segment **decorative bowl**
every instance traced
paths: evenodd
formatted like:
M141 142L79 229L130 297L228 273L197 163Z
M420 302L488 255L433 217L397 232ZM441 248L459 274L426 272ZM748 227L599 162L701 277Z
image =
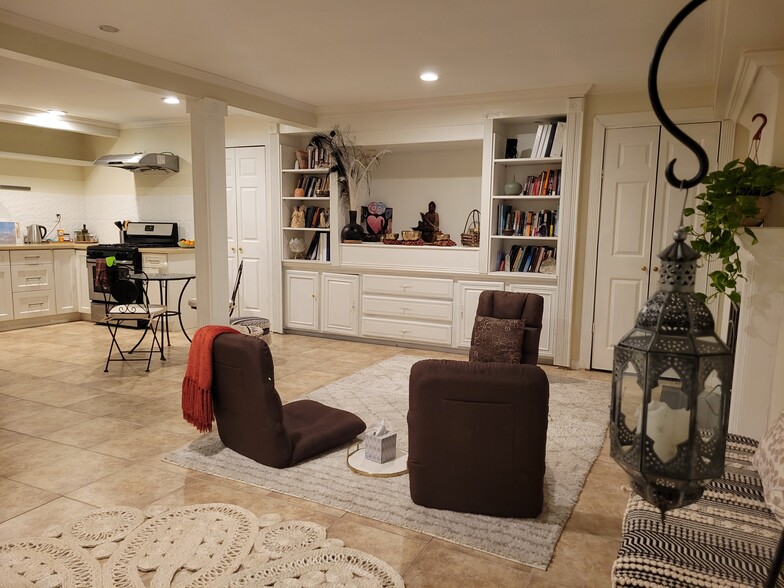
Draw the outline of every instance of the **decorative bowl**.
M194 248L195 246L195 242L191 241L182 240L178 241L178 246L182 248Z
M413 241L417 240L421 238L421 231L415 230L405 230L401 232L401 239L405 241Z

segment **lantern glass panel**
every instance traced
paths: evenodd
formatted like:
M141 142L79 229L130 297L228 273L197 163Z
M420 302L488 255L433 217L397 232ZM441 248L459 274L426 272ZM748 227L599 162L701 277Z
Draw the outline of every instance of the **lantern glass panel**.
M616 395L620 399L619 406L620 416L619 420L621 425L619 439L619 444L622 450L628 453L632 448L635 436L639 435L639 420L640 408L643 402L644 392L640 385L640 375L632 362L627 362L621 372L621 376L616 382L616 386L620 386L620 394Z
M664 464L676 457L679 444L688 440L690 419L688 395L684 392L681 379L673 369L669 368L659 376L657 386L652 389L647 412L647 423L646 434L653 444L652 450Z
M722 421L721 417L724 393L722 383L716 370L712 370L708 375L705 381L703 388L697 399L697 425L700 436L704 442L710 441L721 432L722 425Z

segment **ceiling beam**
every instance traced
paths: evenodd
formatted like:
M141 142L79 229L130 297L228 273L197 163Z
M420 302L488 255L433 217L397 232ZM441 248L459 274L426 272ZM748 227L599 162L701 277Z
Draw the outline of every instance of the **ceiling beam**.
M53 37L4 22L0 22L0 50L8 51L37 60L74 68L120 81L130 82L149 89L162 90L196 98L207 97L225 102L231 106L266 116L296 126L315 127L316 119L314 109L287 103L286 98L275 99L262 90L209 74L199 77L194 73L202 73L180 65L157 60L156 64L144 63L145 59L134 59L84 46L72 41Z

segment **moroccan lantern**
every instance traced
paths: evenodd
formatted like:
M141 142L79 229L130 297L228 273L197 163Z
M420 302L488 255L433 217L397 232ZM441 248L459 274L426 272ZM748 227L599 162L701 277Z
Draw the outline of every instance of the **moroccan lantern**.
M660 289L650 297L638 314L634 328L615 345L612 387L611 424L611 455L629 474L634 491L663 512L698 501L709 481L723 475L733 364L730 350L714 332L714 321L705 303L694 291L696 263L700 256L685 241L685 230L679 229L673 234L674 242L659 254L661 265Z

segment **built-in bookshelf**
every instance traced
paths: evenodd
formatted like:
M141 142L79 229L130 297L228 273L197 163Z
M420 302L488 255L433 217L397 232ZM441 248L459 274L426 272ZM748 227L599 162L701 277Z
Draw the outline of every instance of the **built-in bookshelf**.
M557 282L561 208L564 190L562 168L564 147L566 143L566 116L541 119L517 118L492 120L492 146L491 187L488 228L490 233L488 252L488 273L507 276L518 275L537 281Z
M331 213L332 209L332 192L335 179L330 170L326 155L304 144L308 139L301 138L299 145L280 144L281 178L281 199L282 260L305 264L330 262L334 248ZM295 248L293 240L298 240L300 246Z

